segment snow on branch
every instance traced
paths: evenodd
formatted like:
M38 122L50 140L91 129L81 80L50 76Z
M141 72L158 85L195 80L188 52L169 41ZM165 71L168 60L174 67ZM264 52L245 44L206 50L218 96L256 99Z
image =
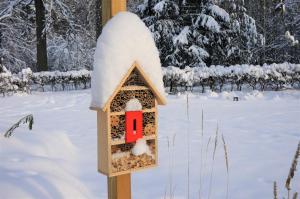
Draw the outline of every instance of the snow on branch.
M299 41L295 39L295 37L289 32L291 31L286 31L285 36L285 37L288 41L289 42L290 42L292 46L298 45L299 43Z

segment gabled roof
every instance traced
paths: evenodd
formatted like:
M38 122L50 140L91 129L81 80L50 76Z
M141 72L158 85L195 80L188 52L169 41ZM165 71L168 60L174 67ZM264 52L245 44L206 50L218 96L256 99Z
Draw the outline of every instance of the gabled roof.
M106 111L109 107L111 103L111 102L120 90L121 88L124 84L129 76L133 71L135 69L137 69L143 79L147 85L153 93L159 105L165 105L166 103L166 101L165 96L161 95L160 93L151 81L147 76L140 66L137 62L134 62L131 67L128 71L127 73L120 82L118 86L115 90L102 109L104 111Z
M150 31L139 17L133 13L125 12L120 12L109 21L103 28L102 33L98 39L94 57L94 62L92 76L92 98L91 107L103 110L107 105L118 87L124 79L125 76L130 74L130 70L134 68L133 63L137 62L135 65L138 69L157 98L159 104L164 104L166 100L164 96L165 94L162 77L162 72L158 49L156 48L154 40Z

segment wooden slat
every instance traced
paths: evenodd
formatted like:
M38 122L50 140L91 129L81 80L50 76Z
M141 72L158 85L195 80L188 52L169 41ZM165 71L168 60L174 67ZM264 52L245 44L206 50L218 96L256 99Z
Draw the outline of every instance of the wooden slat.
M157 110L154 108L150 109L146 109L142 110L144 114L145 113L155 112ZM125 115L126 112L124 111L120 111L122 112L111 112L110 115Z
M111 148L108 141L108 136L109 138L107 131L108 133L108 120L110 119L109 115L105 112L101 111L97 111L97 137L98 157L98 171L104 174L108 175L109 173L109 163L110 163L109 159L110 159L109 155L111 150L110 148Z
M145 86L125 86L121 88L122 89L119 89L124 91L125 89L125 91L130 90L149 90L149 88Z
M111 140L111 145L115 145L124 144L126 143L125 140L121 139L123 140L115 140L117 141ZM143 136L143 139L148 140L152 140L156 139L156 135L150 135L148 136Z
M158 104L156 99L155 102L155 164L158 164L158 113L157 108Z

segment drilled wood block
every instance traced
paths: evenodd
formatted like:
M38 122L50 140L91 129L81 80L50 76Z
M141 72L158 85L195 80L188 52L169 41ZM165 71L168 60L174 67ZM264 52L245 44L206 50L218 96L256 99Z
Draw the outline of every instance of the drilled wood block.
M145 109L150 109L155 107L155 99L154 95L151 90L125 90L123 91L119 91L112 101L111 104L110 108L111 112L116 112L125 111L126 105L126 103L130 100L134 98L138 99L142 105L142 108Z

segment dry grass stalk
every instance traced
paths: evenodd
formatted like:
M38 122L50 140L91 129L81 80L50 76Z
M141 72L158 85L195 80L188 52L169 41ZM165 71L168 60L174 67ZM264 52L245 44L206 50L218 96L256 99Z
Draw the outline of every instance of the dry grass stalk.
M172 199L174 198L175 190L175 186L173 184L173 177L174 159L175 154L174 152L175 146L176 134L173 134L172 140L172 144L168 135L167 137L167 142L169 157L169 169L168 184L165 189L164 198L165 199Z
M215 138L214 148L213 155L213 161L215 158L216 150L218 143L218 137L219 127L217 123L217 126Z
M208 150L211 140L211 136L210 136L207 143L206 150L206 162L207 160Z
M213 174L214 170L214 164L216 151L218 143L218 135L219 127L217 123L216 135L215 136L214 148L212 162L212 167L210 176L209 189L208 199L210 199L212 187Z
M202 139L204 135L204 113L202 108L201 124L201 127Z
M206 147L205 158L204 165L204 169L206 169L207 165L206 167L207 163L208 151L211 140L211 136L210 136L207 143Z
M276 181L274 181L273 186L273 193L274 199L278 199L278 194L277 185Z
M300 143L299 141L298 145L291 167L287 178L285 186L288 191L288 199L290 198L291 182L295 174L300 153Z
M225 160L227 173L229 173L229 168L228 153L227 147L224 136L222 133L222 139L223 145L225 156Z
M203 163L203 147L204 131L204 115L203 110L202 108L201 121L201 144L200 159L200 179L199 194L199 199L203 198L202 197L202 179Z
M227 147L224 136L223 135L222 133L222 139L224 152L225 156L225 160L227 175L227 186L226 195L226 199L228 199L229 191L229 163L228 152Z
M187 92L186 104L186 108L187 118L188 121L187 122L188 127L187 125L187 145L188 149L187 150L187 167L188 165L187 170L187 199L191 198L190 197L190 128L189 130L190 126L190 122L189 107L189 96Z
M296 191L293 196L293 199L297 199L298 197L298 193Z

